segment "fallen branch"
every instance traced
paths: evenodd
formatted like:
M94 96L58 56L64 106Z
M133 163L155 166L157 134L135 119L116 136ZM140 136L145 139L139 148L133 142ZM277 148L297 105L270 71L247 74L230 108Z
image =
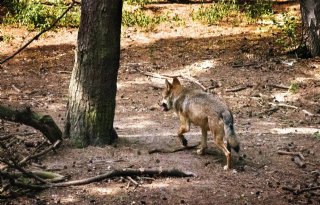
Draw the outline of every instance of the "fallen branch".
M229 92L236 92L244 90L248 88L254 87L252 85L246 84L244 85L238 86L234 88L227 89L224 91Z
M123 170L114 170L104 174L99 175L89 178L77 180L58 183L53 183L41 185L22 184L20 183L19 185L27 187L33 189L43 189L55 187L59 187L76 186L87 184L104 180L104 179L123 176L139 176L148 175L167 177L192 177L196 176L196 175L190 172L184 172L177 169L162 170L160 169L125 169Z
M14 57L29 45L35 40L39 38L42 34L52 29L65 15L75 4L75 3L79 3L75 1L72 1L72 2L68 8L52 23L49 27L44 29L35 36L19 49L10 56L1 61L0 60L0 65L6 62Z
M277 107L285 107L295 109L295 110L298 109L307 115L312 116L319 117L320 115L316 114L314 114L304 109L302 109L298 107L291 105L290 105L283 103L273 103L269 102L270 105Z
M302 189L295 189L291 187L285 186L281 188L284 190L289 191L296 195L301 194L305 192L312 191L320 189L320 186L311 187Z
M270 105L278 107L285 107L294 109L298 109L298 107L291 105L290 105L283 103L273 103L269 102Z
M15 133L6 135L0 136L0 141L2 141L7 140L16 136L27 136L32 135L37 133L33 132L30 132L24 133L25 132L21 133Z
M33 175L38 177L44 180L46 181L44 182L49 182L53 183L54 182L58 182L63 181L66 177L57 173L50 172L44 171L32 171L28 172L33 174ZM16 179L27 176L23 173L18 172L14 172L0 171L0 174L9 178L13 180L14 179Z
M301 152L291 152L280 150L279 149L277 153L280 155L285 155L298 156L301 160L305 160L305 158Z
M24 175L28 177L32 178L42 183L46 184L49 183L40 177L27 170L26 170L17 164L12 158L10 160L14 163L11 163L7 161L2 158L1 160L0 158L0 161L8 166L8 167L13 168L19 171Z
M257 65L257 63L249 63L245 64L233 64L232 66L233 68L246 67L250 66Z
M32 127L42 132L47 139L53 144L55 144L58 140L62 141L62 133L61 131L54 121L51 116L47 115L42 116L37 113L33 112L30 108L26 108L21 110L13 110L7 107L1 106L0 104L0 119L2 119L18 123L21 123Z
M40 152L33 155L30 155L21 160L18 164L21 165L32 159L34 159L42 156L58 147L61 143L61 140L56 141L54 144L51 145L46 149Z
M276 88L287 90L289 90L289 86L287 86L279 84L268 84L267 86L271 87Z
M158 153L173 153L186 150L193 149L197 147L198 145L199 147L199 142L198 144L190 146L186 146L173 149L153 149L148 151L149 154Z

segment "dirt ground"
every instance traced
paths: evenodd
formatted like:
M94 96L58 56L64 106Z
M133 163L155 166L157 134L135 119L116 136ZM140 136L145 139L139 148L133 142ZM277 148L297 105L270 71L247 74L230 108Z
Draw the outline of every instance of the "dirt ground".
M66 175L72 180L93 176L115 169L130 168L147 168L168 169L175 168L195 173L197 177L179 178L133 178L141 185L135 186L123 178L116 178L87 185L63 188L52 188L39 193L0 202L6 204L178 204L320 204L320 190L308 191L297 195L282 188L287 187L298 189L320 186L320 137L314 133L319 131L320 97L320 58L302 59L291 58L276 51L272 54L275 38L270 31L254 26L233 27L229 25L205 26L188 19L183 26L164 24L151 31L145 32L138 29L122 28L121 66L119 72L115 126L119 136L118 141L112 146L77 149L70 147L67 141L57 152L40 159L37 163L50 170ZM59 126L63 129L69 81L74 61L74 50L76 43L77 29L59 29L47 33L13 59L0 66L0 104L20 107L29 106L35 111L52 115ZM241 142L241 151L239 155L234 154L234 170L224 171L225 159L222 153L209 141L210 152L203 156L197 155L193 149L174 153L160 153L148 154L148 150L176 148L181 146L175 137L179 125L177 116L172 112L162 112L158 104L161 98L161 88L165 84L163 79L144 76L134 68L161 74L179 74L196 78L206 87L218 87L210 90L225 100L234 113L236 131ZM1 26L0 35L15 37L8 41L0 40L0 60L9 55L35 34L24 29ZM199 5L172 4L158 4L160 10L184 13ZM291 156L278 154L279 150L303 153L307 167L301 168L294 163ZM29 131L31 128L4 122L0 133ZM199 143L201 132L195 126L186 136L190 144ZM43 137L38 133L26 140L41 141ZM189 81L183 80L183 84L198 87ZM291 92L278 86L291 86ZM236 91L240 86L245 89ZM281 106L273 106L279 102Z

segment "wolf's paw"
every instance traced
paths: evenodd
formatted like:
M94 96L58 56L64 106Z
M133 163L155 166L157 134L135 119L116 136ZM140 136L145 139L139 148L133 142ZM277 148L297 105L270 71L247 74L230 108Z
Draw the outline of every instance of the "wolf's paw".
M204 155L205 153L206 148L201 148L196 151L198 155Z
M183 137L182 139L181 137L181 142L183 146L187 146L188 145L188 141Z
M230 169L227 165L226 165L222 168L226 171Z

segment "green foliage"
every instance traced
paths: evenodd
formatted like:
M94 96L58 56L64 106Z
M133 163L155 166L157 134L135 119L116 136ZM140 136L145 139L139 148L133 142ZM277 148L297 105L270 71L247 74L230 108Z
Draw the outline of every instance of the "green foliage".
M26 26L30 29L38 28L43 29L49 27L53 22L56 19L65 11L68 6L64 2L63 0L55 0L51 1L51 4L44 4L37 0L14 0L12 1L6 0L5 4L9 11L5 19L5 23L12 24L17 24ZM80 21L80 11L79 7L75 7L66 14L64 18L62 18L58 24L58 26L73 27L78 26Z
M258 0L253 4L245 4L244 7L244 11L247 17L252 18L250 19L255 19L260 18L265 15L269 15L273 14L272 3L271 1L262 0Z
M320 140L320 132L318 131L313 134L313 135L316 139Z
M220 0L220 1L212 3L213 4L208 7L201 6L201 8L197 11L193 11L192 14L192 18L195 20L199 20L206 23L210 24L214 24L221 20L235 15L239 13L240 9L238 5L236 3L235 5L235 0L230 1L226 0Z
M295 47L299 44L299 40L298 33L300 23L296 17L291 15L287 13L283 13L282 16L283 21L281 22L274 20L274 23L280 31L280 37L275 42L287 48L291 49Z
M147 14L144 10L140 9L136 9L135 11L125 11L124 9L122 16L122 25L130 27L135 26L147 29L150 29L157 25L161 23L169 20L169 19L168 15L153 16L149 14Z
M299 89L299 85L296 83L292 82L289 87L289 92L293 93L297 93Z
M232 19L233 23L240 23L240 21L245 21L248 23L253 22L257 19L261 18L265 15L271 15L273 12L272 8L272 4L270 1L258 0L257 2L250 4L246 4L242 5L238 4L236 0L220 0L212 3L209 7L205 6L201 6L200 10L194 11L193 10L192 17L195 20L199 20L206 23L211 24L215 24L219 21L228 21Z
M13 41L14 37L15 36L9 35L4 35L3 34L2 39L5 43L7 43L11 42L12 39Z
M129 4L134 5L138 5L143 6L147 4L152 2L152 0L126 0L123 2L127 2Z

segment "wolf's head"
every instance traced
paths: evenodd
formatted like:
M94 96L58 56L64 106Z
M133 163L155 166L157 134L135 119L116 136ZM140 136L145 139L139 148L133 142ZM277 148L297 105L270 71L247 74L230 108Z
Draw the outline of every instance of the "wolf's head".
M161 106L162 106L164 111L168 111L168 110L172 109L174 97L175 93L176 94L181 90L182 86L179 80L175 77L174 79L173 77L173 81L171 84L166 78L165 83L165 87L162 93L162 96L163 98L161 102Z

